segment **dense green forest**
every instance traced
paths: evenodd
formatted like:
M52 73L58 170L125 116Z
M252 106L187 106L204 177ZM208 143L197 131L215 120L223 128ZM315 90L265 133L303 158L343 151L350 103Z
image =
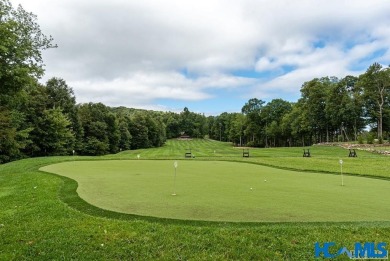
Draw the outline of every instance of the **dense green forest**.
M0 163L27 157L55 155L100 155L132 149L146 148L162 146L167 139L175 138L183 134L196 138L209 138L224 141L228 141L238 145L266 147L275 146L303 146L320 142L361 140L363 131L370 125L371 132L365 136L375 138L380 142L388 138L390 127L390 67L384 67L377 63L372 64L364 73L358 76L347 76L341 79L334 77L316 78L304 83L301 88L301 98L296 102L290 102L280 99L275 99L267 103L260 99L254 98L243 104L242 111L235 113L223 113L217 116L206 116L184 108L182 113L150 111L120 107L112 108L100 103L77 104L74 92L64 79L53 77L44 84L38 82L44 74L44 68L41 52L49 48L57 48L52 39L41 32L35 15L27 12L20 6L15 10L8 0L0 0Z

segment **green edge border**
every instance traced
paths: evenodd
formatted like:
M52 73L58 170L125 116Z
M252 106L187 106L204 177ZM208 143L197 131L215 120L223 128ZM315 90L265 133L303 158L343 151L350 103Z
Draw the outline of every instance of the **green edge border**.
M48 164L43 164L37 167L37 171L46 174L60 178L63 182L58 191L58 198L64 203L70 207L85 214L97 217L105 218L128 221L146 221L169 225L205 226L222 227L226 226L233 227L243 227L276 226L288 226L292 227L307 226L311 226L316 227L320 226L327 227L332 226L349 225L369 227L390 227L390 221L370 221L348 222L265 222L234 222L191 220L174 219L170 218L163 218L123 213L103 209L90 204L81 198L79 196L77 192L78 185L77 181L67 177L52 173L39 170L41 167L67 161L70 160L59 160ZM352 176L380 179L390 181L390 178L349 174ZM251 162L242 161L238 161L220 160L225 161L241 163L250 163L258 165L263 165L269 167L273 167L273 166ZM335 174L337 173L323 172L319 172L322 174ZM114 159L98 159L99 161L104 160L116 160ZM85 160L88 161L96 161L94 160Z

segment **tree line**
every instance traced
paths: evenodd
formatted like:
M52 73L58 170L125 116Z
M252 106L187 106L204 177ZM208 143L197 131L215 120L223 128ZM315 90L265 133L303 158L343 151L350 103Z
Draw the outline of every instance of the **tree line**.
M64 79L53 77L44 84L38 83L44 73L41 51L51 48L56 48L52 38L42 33L34 15L26 11L20 6L15 10L8 0L0 0L0 163L28 157L59 155L102 155L127 150L162 146L167 139L175 138L184 134L194 138L209 138L222 141L228 141L238 145L265 147L274 146L303 146L318 142L325 142L345 140L358 140L368 124L380 142L389 135L390 121L390 69L375 63L368 68L366 72L358 76L350 76L340 79L333 77L316 78L303 84L301 90L301 98L296 102L290 102L280 99L275 99L267 103L257 98L250 99L243 106L240 113L223 113L217 116L207 116L203 114L191 112L186 106L181 113L151 111L121 107L112 108L100 103L77 104L73 90Z
M290 102L280 99L275 99L267 103L256 98L250 99L242 108L241 113L224 113L211 119L210 137L224 141L231 141L236 144L262 147L291 146L304 146L323 142L356 141L370 140L377 138L379 143L383 143L384 139L389 140L390 131L390 67L383 68L380 64L374 63L362 74L358 76L347 76L341 79L334 77L328 77L316 78L304 83L301 88L301 98L296 102Z

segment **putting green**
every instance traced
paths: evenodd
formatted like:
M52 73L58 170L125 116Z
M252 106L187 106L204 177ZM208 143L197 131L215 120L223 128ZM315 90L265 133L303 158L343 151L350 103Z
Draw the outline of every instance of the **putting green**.
M221 161L179 160L175 180L174 161L162 160L111 160L109 161L85 161L65 162L43 167L40 170L65 176L77 181L79 185L77 191L80 197L91 204L103 209L139 215L178 219L244 222L285 222L360 221L390 221L390 181L360 177L344 176L344 186L341 186L341 175L334 175L297 172L277 169L253 164ZM173 196L174 191L177 195Z

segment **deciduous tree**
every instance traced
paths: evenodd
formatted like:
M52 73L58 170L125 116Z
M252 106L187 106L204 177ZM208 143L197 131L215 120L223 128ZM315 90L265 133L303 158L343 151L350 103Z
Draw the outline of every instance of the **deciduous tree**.
M390 103L390 67L383 68L380 64L374 63L368 68L366 72L359 77L359 84L362 88L366 107L368 116L371 118L371 122L377 121L377 133L378 139L383 139L383 118L385 111L389 109Z

